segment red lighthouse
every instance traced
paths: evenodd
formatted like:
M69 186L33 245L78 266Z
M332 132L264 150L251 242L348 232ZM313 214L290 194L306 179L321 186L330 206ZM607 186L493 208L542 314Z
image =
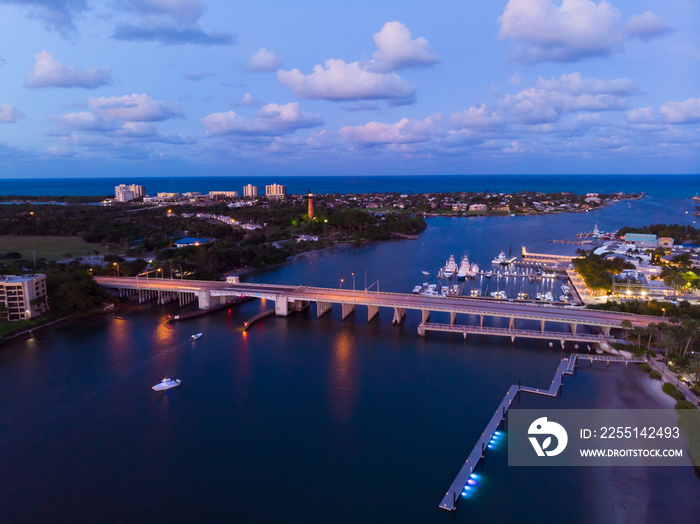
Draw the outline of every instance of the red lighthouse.
M314 203L313 196L314 196L309 189L308 194L308 216L310 220L314 220Z

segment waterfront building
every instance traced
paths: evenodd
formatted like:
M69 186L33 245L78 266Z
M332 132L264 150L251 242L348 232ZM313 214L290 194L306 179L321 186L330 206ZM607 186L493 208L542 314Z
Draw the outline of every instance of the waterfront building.
M487 210L487 206L484 204L471 204L469 208L470 211L483 211Z
M308 194L308 215L310 220L314 220L314 202L313 198L314 196L309 189Z
M266 197L269 199L284 199L286 195L286 185L272 184L270 185L266 185Z
M179 197L179 193L165 192L160 192L156 194L159 201L174 201L178 199Z
M244 186L243 191L244 197L249 198L253 198L258 196L258 186L254 186L251 184L246 184L248 185Z
M127 202L133 200L137 198L141 198L145 196L145 186L133 184L129 185L121 184L115 187L115 200L119 202Z
M658 240L658 247L661 247L667 249L672 249L674 245L674 241L673 238L667 237L660 237Z
M309 242L313 241L314 242L319 240L319 237L315 235L306 235L302 234L297 237L296 241L299 242L305 241Z
M0 275L0 303L5 305L4 311L0 311L0 318L12 321L25 320L42 314L49 310L46 288L46 276L42 274L31 274L22 276L6 275Z
M238 198L238 191L209 191L208 197L212 200L220 200Z

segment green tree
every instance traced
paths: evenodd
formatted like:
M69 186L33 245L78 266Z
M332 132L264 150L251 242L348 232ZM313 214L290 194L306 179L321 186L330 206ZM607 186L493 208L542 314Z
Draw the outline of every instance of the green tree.
M625 330L625 341L627 344L629 330L633 327L631 321L627 319L623 319L621 323L621 327Z

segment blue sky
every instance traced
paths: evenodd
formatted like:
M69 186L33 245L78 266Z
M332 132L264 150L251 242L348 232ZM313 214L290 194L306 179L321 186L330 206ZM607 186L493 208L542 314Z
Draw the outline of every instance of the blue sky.
M700 165L700 7L695 0L579 0L373 1L317 0L236 2L225 0L0 0L0 177L259 175L487 174L502 173L697 173Z

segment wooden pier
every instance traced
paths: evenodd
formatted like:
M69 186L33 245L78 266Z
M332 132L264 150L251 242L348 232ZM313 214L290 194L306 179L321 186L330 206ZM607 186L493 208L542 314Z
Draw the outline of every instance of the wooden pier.
M275 309L271 308L257 314L244 322L244 332L254 324L262 319L275 314Z
M484 430L439 505L440 509L451 511L456 510L456 503L476 467L483 458L486 450L495 433L505 419L508 410L516 396L522 392L552 397L556 397L563 383L563 376L573 374L579 360L590 361L602 361L611 362L640 363L647 361L643 358L636 358L626 359L622 357L607 355L596 355L572 354L567 358L562 359L555 373L549 388L545 389L535 388L518 384L511 385L495 412L487 424Z

